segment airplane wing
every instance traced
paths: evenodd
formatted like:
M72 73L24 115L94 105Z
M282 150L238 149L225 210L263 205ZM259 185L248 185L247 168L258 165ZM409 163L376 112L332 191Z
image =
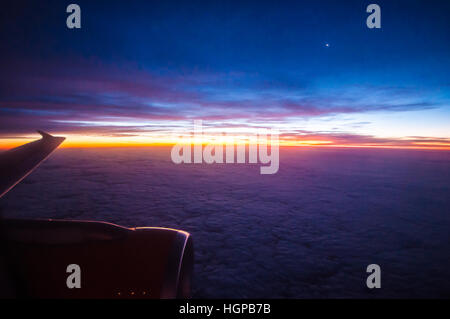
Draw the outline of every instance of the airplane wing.
M28 175L43 161L66 139L63 137L55 137L47 133L40 131L38 131L42 138L40 139L7 151L0 153L0 198L4 195L18 183Z
M179 230L155 227L126 228L108 223L92 221L22 220L0 219L0 247L3 251L0 255L0 296L23 296L27 298L189 298L194 256L192 240L189 233ZM64 141L65 137L54 137L38 130L43 138L0 154L0 198L29 174ZM66 267L74 262L83 269L82 289L68 289ZM7 280L11 272L18 285L14 282L7 286L1 282L2 276ZM2 257L8 267L2 266Z

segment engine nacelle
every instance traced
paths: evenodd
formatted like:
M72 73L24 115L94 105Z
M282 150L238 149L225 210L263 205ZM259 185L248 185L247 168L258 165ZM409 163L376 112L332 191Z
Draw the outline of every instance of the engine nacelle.
M151 227L127 228L104 222L53 220L17 220L2 220L2 232L5 251L3 255L7 269L16 284L18 297L38 298L188 298L190 294L190 287L193 264L193 244L189 233L173 229ZM66 282L69 275L68 265L79 265L81 283L80 288L74 287L69 288Z

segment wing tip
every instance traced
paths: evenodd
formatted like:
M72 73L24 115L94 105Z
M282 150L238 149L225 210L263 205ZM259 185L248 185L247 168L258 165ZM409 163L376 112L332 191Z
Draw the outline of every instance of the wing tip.
M37 130L37 132L41 135L43 139L56 139L61 140L61 142L65 140L65 137L60 137L54 136L46 132L41 130Z
M38 133L44 138L45 138L54 137L48 133L45 132L41 130L37 130Z

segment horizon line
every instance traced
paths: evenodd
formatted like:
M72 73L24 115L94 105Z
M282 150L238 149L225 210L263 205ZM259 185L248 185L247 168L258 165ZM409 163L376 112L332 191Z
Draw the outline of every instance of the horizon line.
M384 149L413 150L429 150L450 151L450 145L438 145L434 144L433 146L407 145L391 145L369 144L334 144L328 140L321 143L301 143L300 140L298 144L290 142L285 143L281 142L279 144L279 148L347 148ZM92 149L96 148L100 149L111 148L141 148L164 147L172 147L175 145L184 143L171 143L159 142L147 143L125 142L100 143L96 142L87 143L73 142L67 140L58 148L71 149ZM36 140L37 139L24 139L16 142L2 143L0 137L0 150L5 151L15 148ZM202 143L203 146L208 145L221 145L226 146L226 143L206 143ZM184 145L199 145L199 143L192 143ZM248 147L249 143L243 143ZM239 145L237 142L232 145ZM270 142L266 145L270 146Z

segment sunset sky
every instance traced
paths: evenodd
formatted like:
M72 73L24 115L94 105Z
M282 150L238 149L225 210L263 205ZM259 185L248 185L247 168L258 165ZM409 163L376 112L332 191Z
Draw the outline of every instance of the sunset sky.
M450 148L450 1L272 1L190 1L182 2L160 1L77 1L81 8L82 29L67 29L65 7L75 1L18 1L2 6L0 14L0 38L2 45L0 56L0 148L12 147L37 138L36 128L67 137L64 146L116 146L176 143L178 137L192 130L193 120L201 118L208 131L247 134L259 128L277 128L281 134L281 143L287 145L366 146L388 147ZM374 2L381 6L382 29L368 29L366 7Z

